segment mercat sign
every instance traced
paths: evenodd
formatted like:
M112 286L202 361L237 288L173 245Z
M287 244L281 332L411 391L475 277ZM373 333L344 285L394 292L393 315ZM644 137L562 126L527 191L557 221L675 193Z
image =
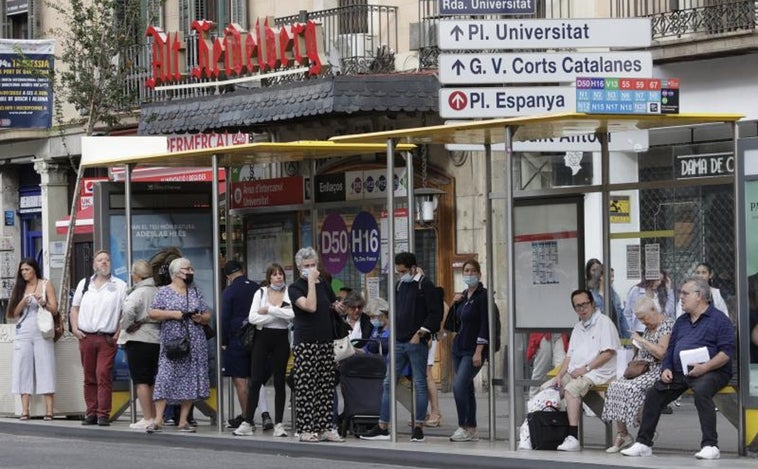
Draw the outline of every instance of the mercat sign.
M215 23L206 20L194 21L190 27L197 35L196 60L197 66L187 73L186 47L183 31L165 32L158 27L150 26L145 35L152 38L152 76L146 80L146 86L152 88L163 85L176 84L190 76L197 79L227 80L289 69L305 68L308 75L316 75L322 72L322 26L310 20L281 27L272 27L275 19L268 17L256 19L254 31L248 32L235 23L227 25L214 40L210 35L215 29Z

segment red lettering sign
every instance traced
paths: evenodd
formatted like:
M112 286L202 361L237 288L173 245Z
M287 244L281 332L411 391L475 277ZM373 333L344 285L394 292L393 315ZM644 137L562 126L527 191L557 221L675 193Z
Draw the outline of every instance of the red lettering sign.
M237 24L232 23L223 29L223 35L214 40L210 37L216 26L213 22L205 20L193 21L190 27L197 35L197 66L190 71L192 78L221 80L294 67L308 66L308 75L319 75L322 70L322 51L323 37L322 26L310 20L305 23L297 23L279 28L273 27L274 17L256 19L254 31L250 32L244 30ZM152 76L146 80L146 86L153 88L159 85L178 82L187 76L184 37L182 31L165 33L159 27L149 26L145 35L152 38Z

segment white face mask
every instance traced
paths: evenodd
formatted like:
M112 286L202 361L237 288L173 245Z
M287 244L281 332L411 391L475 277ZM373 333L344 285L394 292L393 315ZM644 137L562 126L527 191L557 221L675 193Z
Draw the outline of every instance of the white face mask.
M270 284L270 288L275 291L281 291L285 288L285 284L283 283L279 285L274 284Z
M463 282L469 287L473 287L478 285L479 283L479 277L476 275L463 275Z
M407 283L409 283L413 281L413 275L410 274L412 273L407 272L400 277L400 282Z
M301 276L306 279L308 278L310 273L315 270L315 267L311 267L309 268L305 268L301 270Z

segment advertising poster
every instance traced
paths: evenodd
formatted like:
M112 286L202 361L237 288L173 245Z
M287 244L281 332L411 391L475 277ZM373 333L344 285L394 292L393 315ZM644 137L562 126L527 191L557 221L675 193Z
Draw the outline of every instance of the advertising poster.
M133 260L142 259L148 260L158 251L167 247L176 247L190 260L195 271L195 284L202 293L208 306L212 308L214 300L213 292L212 251L212 228L210 211L183 212L164 213L136 214L132 215L132 225ZM126 249L126 236L125 215L110 216L110 248L113 274L125 281L127 280L127 271L125 255Z
M749 235L746 238L747 262L747 275L751 276L758 273L758 236L753 235L758 232L758 180L745 181L745 196L746 200L745 207L746 212L745 223L746 231Z
M22 40L0 39L0 128L50 128L52 124L53 104L53 89L50 77L54 66L54 52L55 40Z

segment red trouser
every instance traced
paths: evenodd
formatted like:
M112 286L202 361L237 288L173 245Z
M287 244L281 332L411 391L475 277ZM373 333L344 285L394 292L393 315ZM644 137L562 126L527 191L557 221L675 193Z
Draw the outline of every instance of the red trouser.
M112 371L117 348L115 341L111 335L103 335L89 334L79 342L80 352L84 376L84 395L87 416L109 417L112 403Z

